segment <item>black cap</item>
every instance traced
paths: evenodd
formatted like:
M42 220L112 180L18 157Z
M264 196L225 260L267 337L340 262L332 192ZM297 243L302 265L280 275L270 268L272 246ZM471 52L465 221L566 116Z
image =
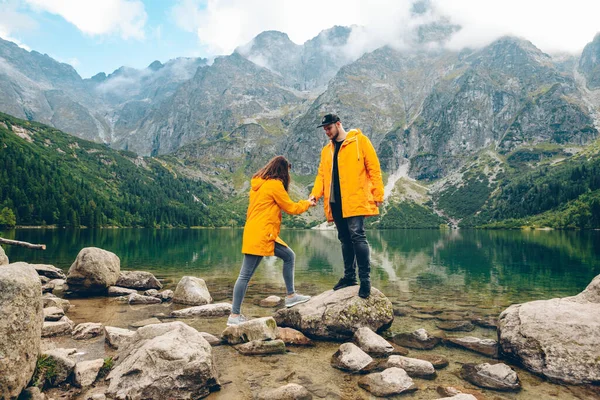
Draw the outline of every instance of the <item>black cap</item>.
M340 121L340 118L335 114L327 114L322 118L321 125L318 125L317 128L332 124L333 124Z

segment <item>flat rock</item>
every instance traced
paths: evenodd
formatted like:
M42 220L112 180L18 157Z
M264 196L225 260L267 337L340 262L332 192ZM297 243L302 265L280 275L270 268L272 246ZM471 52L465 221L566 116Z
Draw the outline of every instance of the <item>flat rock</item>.
M40 276L44 276L50 279L66 279L66 274L60 269L52 265L40 264L29 264L33 266L36 271Z
M393 342L401 346L410 348L426 350L432 349L438 345L441 341L441 338L436 337L429 334L425 329L422 328L410 333L400 333L394 336L392 339Z
M520 381L516 372L511 368L505 364L501 363L497 364L491 364L485 363L483 364L464 364L460 372L461 377L471 383L480 387L504 391L512 391L519 390L521 387Z
M463 395L469 395L473 397L467 398L463 396L465 400L471 399L482 400L487 400L488 398L480 392L472 389L467 389L463 387L447 386L437 386L437 392L444 398L452 398L456 396ZM498 400L502 400L499 397ZM457 398L460 399L460 397Z
M104 327L105 341L112 347L117 349L123 344L131 338L135 332L135 331L130 330L116 327L106 326Z
M67 316L63 316L59 321L44 321L42 328L42 332L41 336L46 337L62 335L71 334L74 324Z
M411 392L417 390L417 388L412 380L405 371L399 368L393 367L385 370L379 373L372 373L360 378L358 382L359 386L376 396L385 397Z
M356 345L368 354L375 357L385 357L393 353L394 347L389 342L379 335L374 332L368 327L362 327L355 332L353 340Z
M133 293L137 293L137 289L132 289L116 286L109 286L107 290L107 295L111 297L123 296L127 296Z
M207 342L212 346L217 346L223 344L223 341L219 338L209 333L205 332L200 332L200 333Z
M266 298L261 300L259 304L262 307L274 307L278 306L281 302L282 300L280 297L273 295L271 295Z
M57 321L61 319L65 314L64 310L61 308L54 306L50 307L48 307L43 309L44 319L46 321Z
M336 368L345 371L355 373L360 373L372 370L377 364L370 356L353 343L344 343L339 348L337 352L331 357L331 365Z
M238 344L256 340L275 340L277 337L277 325L275 321L272 317L264 317L247 321L240 324L227 327L223 332L221 336L224 341L229 344Z
M231 313L232 305L229 303L216 303L214 304L208 304L200 306L196 306L174 311L171 312L170 317L220 317L228 315Z
M275 389L271 389L265 390L258 394L256 398L258 400L312 400L313 398L312 394L304 387L298 384L292 383L283 386Z
M74 377L73 381L76 387L85 387L90 386L97 380L98 374L100 370L104 364L104 360L100 358L95 360L85 361L78 362L75 366L74 371Z
M418 354L415 358L430 362L436 370L438 369L442 369L448 366L449 364L449 360L444 357L439 355L431 354Z
M72 332L72 338L76 340L84 340L93 338L98 336L103 333L103 325L100 323L93 323L90 322L86 323L81 323L76 326L75 327Z
M388 359L385 365L386 368L396 367L405 370L410 377L415 377L427 379L434 379L436 376L436 372L434 367L431 362L419 359L393 355L388 358Z
M475 326L469 321L446 321L444 322L440 322L436 323L436 327L443 330L448 331L460 331L469 332L474 330Z
M42 296L43 308L54 307L58 307L62 308L65 313L70 309L71 305L69 301L65 299L56 296L50 293L47 293Z
M465 337L457 338L446 338L444 341L445 344L452 345L463 348L494 358L498 358L498 344L495 340L491 339L485 339L469 336Z
M141 290L154 289L162 289L162 284L156 278L152 273L143 271L122 271L115 285L126 288Z
M498 318L492 317L476 317L478 318L474 318L470 321L475 325L483 328L492 329L497 329L498 325Z
M393 312L392 305L388 298L375 288L372 288L371 294L367 300L358 297L358 286L352 286L335 291L330 290L311 298L308 302L289 308L280 309L273 315L279 326L289 327L299 330L309 337L314 338L341 340L350 339L359 327L368 327L375 332L383 330L390 326L393 320Z
M414 311L413 309L409 307L399 306L394 306L393 308L393 312L395 316L399 316L404 317L402 316L407 316L411 315Z
M189 276L182 277L177 286L173 296L173 302L175 303L191 305L203 305L212 303L212 298L204 280L200 278Z
M160 297L159 291L156 289L148 289L143 292L143 295L147 296L156 297Z
M287 345L310 346L315 346L312 340L306 337L303 333L292 328L286 328L278 327L276 333L277 331L277 338L283 341Z
M280 354L284 354L286 350L285 343L281 340L278 339L274 340L255 340L245 343L234 346L235 349L244 355L257 355Z
M478 400L476 396L469 394L461 393L453 396L449 397L440 398L439 400Z
M143 304L157 304L162 302L161 299L156 298L154 297L141 295L136 293L131 293L128 297L128 302L130 305Z

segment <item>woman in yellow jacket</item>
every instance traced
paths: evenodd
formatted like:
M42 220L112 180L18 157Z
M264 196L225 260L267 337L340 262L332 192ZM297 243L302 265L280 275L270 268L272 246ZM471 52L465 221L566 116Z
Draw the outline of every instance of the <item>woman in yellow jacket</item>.
M232 312L227 321L227 326L236 325L247 320L240 312L241 305L245 295L249 281L264 256L276 256L284 261L283 270L283 275L287 291L285 305L288 307L308 301L311 297L295 293L294 280L295 253L279 237L282 210L289 214L301 214L317 203L314 201L302 200L296 203L291 200L287 192L290 181L289 171L291 164L282 156L277 156L271 160L252 177L246 223L244 229L242 251L244 258L240 274L234 286Z

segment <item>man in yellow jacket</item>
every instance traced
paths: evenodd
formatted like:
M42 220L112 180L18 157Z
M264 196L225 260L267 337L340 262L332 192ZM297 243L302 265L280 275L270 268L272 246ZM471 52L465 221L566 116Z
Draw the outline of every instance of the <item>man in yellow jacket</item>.
M371 288L370 277L370 251L364 229L364 217L380 214L378 208L384 201L384 189L379 161L374 148L369 139L358 128L346 132L337 114L326 114L320 123L331 142L322 149L319 168L309 200L317 200L324 195L324 208L328 222L335 222L341 244L344 263L344 275L334 287L334 290L356 285L356 266L360 281L359 296L363 298L369 297Z

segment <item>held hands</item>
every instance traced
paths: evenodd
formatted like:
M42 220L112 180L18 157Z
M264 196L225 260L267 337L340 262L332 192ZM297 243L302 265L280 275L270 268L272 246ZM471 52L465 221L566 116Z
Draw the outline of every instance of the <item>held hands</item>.
M383 202L375 201L375 205L378 207L382 206L383 204Z
M310 205L311 207L316 206L317 202L314 196L310 195L312 196L309 196L308 200L310 203Z

